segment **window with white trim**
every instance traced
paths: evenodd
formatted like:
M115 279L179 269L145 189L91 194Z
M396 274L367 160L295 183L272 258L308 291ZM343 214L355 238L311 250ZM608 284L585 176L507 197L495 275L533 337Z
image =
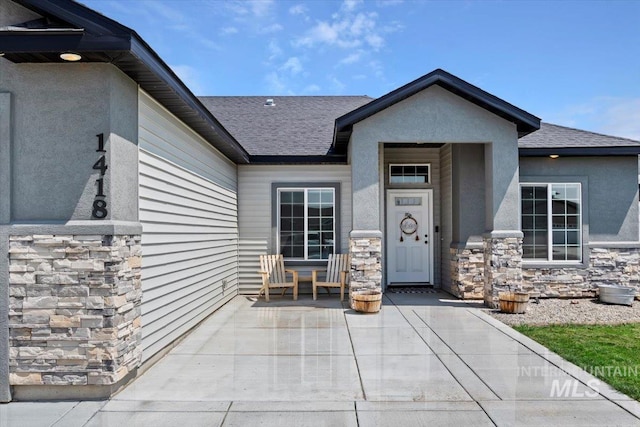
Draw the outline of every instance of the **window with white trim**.
M582 261L581 190L581 183L541 183L529 184L521 184L521 228L524 234L523 247L523 258L527 260L548 261Z
M389 183L394 184L426 184L430 183L430 164L389 164Z
M334 188L278 188L278 245L280 253L287 259L302 260L324 260L335 251L336 222L335 217L335 200L336 196Z

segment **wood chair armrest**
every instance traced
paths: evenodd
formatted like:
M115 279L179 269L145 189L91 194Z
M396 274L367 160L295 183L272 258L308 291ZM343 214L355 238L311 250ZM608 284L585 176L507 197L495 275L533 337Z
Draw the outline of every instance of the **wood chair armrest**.
M312 270L312 283L314 283L318 280L317 279L318 272L325 272L328 270L325 268L323 269L316 269Z
M296 281L297 281L299 271L290 269L285 269L285 273L291 273Z

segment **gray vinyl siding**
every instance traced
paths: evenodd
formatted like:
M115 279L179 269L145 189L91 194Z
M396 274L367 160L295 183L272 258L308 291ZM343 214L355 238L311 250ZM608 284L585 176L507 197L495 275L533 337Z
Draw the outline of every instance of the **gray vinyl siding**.
M192 328L235 295L238 287L237 167L145 93L140 90L139 105L139 216L143 227L142 242L142 338L143 360L147 360L156 353Z
M440 148L424 148L418 146L414 148L400 147L394 147L389 144L384 147L384 177L385 189L396 188L418 188L433 189L433 214L434 228L441 225L441 189L441 173ZM420 164L425 163L430 164L430 173L431 183L418 186L411 184L389 184L389 164L415 164ZM440 250L440 237L438 232L433 238L434 246L433 250L435 258L434 261L434 281L437 286L441 283ZM384 199L386 202L386 193Z
M441 201L441 240L440 244L441 256L441 285L443 289L451 289L450 251L449 251L452 240L452 162L451 145L448 144L440 149L440 177Z
M239 266L240 294L256 294L261 286L260 277L257 272L259 268L259 254L277 253L275 237L271 219L272 205L272 183L308 183L312 186L314 182L340 182L340 247L335 248L337 252L344 253L348 252L348 239L351 228L352 205L351 198L351 173L349 165L238 165L239 196L238 200L240 239L240 259ZM308 273L309 268L295 267L299 270Z

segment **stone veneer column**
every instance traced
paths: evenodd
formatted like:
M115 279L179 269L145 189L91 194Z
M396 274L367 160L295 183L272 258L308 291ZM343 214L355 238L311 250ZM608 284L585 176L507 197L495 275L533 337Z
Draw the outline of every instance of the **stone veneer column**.
M484 246L482 242L474 242L450 247L451 273L451 287L450 292L456 296L463 299L480 299L484 298Z
M10 236L10 279L9 283L10 301L9 323L10 335L10 385L15 386L101 386L106 392L96 394L109 395L112 391L107 386L113 386L138 367L141 361L141 248L139 235L27 235L23 236ZM97 395L84 387L86 395Z
M485 235L483 240L484 252L484 300L486 305L493 308L498 307L498 293L502 291L513 290L520 288L522 281L522 246L523 234L519 231L494 231Z
M379 231L352 231L350 235L349 249L351 257L351 269L349 291L351 296L355 292L362 290L377 290L381 291L382 269L382 233Z

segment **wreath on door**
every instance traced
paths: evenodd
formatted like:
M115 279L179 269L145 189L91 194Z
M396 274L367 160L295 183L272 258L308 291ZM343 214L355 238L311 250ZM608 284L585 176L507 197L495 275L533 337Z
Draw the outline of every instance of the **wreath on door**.
M403 235L411 235L416 234L415 239L416 241L420 240L418 233L417 235L418 227L418 223L416 219L412 217L411 213L406 213L404 218L401 221L399 226L401 231L400 242L404 241Z

